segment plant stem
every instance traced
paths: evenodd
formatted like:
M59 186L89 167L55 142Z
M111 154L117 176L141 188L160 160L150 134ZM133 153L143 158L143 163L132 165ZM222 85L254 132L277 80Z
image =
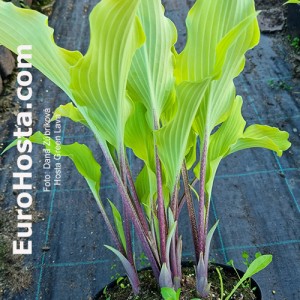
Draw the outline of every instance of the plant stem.
M151 224L151 232L150 232L152 239L152 244L153 242L152 249L153 253L156 259L159 263L159 267L161 267L159 255L159 250L157 238L154 222L153 218L152 217Z
M199 234L199 247L200 253L202 252L204 256L205 251L206 237L205 230L206 226L205 209L205 183L206 173L207 157L208 143L207 139L207 135L205 134L203 143L203 147L201 152L200 171L200 183L199 204L199 226L198 230Z
M94 198L96 198L96 201L100 210L100 212L107 226L113 240L116 246L121 253L125 256L125 250L118 237L107 215L104 208L99 196Z
M186 197L185 192L180 199L179 202L178 214L179 212L179 215L181 211L183 207L183 205L184 205L186 201ZM190 184L189 182L189 186L190 186L194 187L198 181L199 180L195 177L191 182Z
M205 199L207 200L206 211L205 221L205 225L204 232L205 236L207 236L208 230L208 222L209 218L210 202L210 198Z
M176 182L172 196L171 201L171 210L173 214L175 221L179 220L178 219L178 189L177 182L178 184L178 179L177 177Z
M177 253L178 233L178 226L176 226L176 230L172 239L170 249L170 269L174 279L175 291L176 290L181 287L176 285L178 285L176 280L175 279L176 277L178 280L179 276L178 262ZM178 221L178 179L177 177L171 200L171 211L173 215L175 221ZM181 277L179 280L180 281Z
M123 200L124 221L123 219L125 234L126 246L126 250L127 258L130 263L133 267L135 266L133 256L132 242L130 220L129 215L128 206ZM125 187L126 185L127 187L126 170L126 165L125 158L124 149L121 149L120 154L120 170L122 181Z
M123 220L125 233L126 247L126 251L127 257L132 266L134 266L133 252L132 245L131 228L129 220L130 220L127 206L126 206L123 201L124 217L124 222Z
M145 216L143 212L142 207L138 198L137 192L135 187L131 172L127 159L126 160L126 173L130 189L132 194L132 198L133 198L136 210L138 214L144 230L145 234L148 235L149 229L149 227Z
M166 263L166 238L167 232L166 219L164 207L163 191L162 184L162 177L161 166L157 151L157 147L155 150L156 160L156 167L157 187L157 192L158 196L157 200L158 210L159 234L160 232L160 246L161 260L161 264Z
M100 142L100 146L103 152L105 158L114 180L121 195L123 201L128 208L129 215L135 226L137 231L137 234L142 244L144 250L148 258L152 268L155 277L159 281L159 274L160 274L158 265L159 265L155 258L149 245L149 241L144 233L142 225L136 212L132 201L128 195L127 190L123 183L121 178L106 146L101 143Z
M189 185L188 174L185 162L184 162L182 166L182 175L184 186L185 194L188 210L188 212L191 224L192 233L194 246L196 261L200 260L199 259L200 252L199 239L197 229L197 224L195 212L191 191Z
M157 245L155 237L153 238L150 232L149 226L141 205L137 194L133 179L127 158L126 159L126 169L127 181L128 179L130 190L131 188L132 197L135 207L137 213L139 217L141 223L143 227L144 233L148 240L148 243L156 260L159 261L159 257L158 252Z

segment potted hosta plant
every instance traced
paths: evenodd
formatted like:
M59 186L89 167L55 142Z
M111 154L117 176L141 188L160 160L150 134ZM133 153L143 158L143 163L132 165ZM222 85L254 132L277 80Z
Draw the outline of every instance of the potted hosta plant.
M179 213L186 203L194 244L195 296L209 297L208 267L210 243L217 224L209 228L208 223L212 190L215 174L222 159L230 154L247 148L262 147L275 151L279 156L290 147L287 133L266 125L252 125L248 127L241 113L243 100L236 92L233 80L243 70L246 52L258 43L260 34L253 0L197 0L186 19L188 36L186 45L181 53L177 53L174 45L177 39L176 27L165 15L160 0L102 0L93 10L90 16L91 39L89 49L85 55L58 47L54 42L52 29L48 27L46 17L34 11L17 8L11 4L0 1L0 43L16 53L19 45L32 45L32 57L29 62L65 91L71 101L57 108L52 119L62 116L87 126L93 133L102 151L122 199L122 209L118 209L112 198L110 204L114 220L109 219L99 192L101 181L101 168L87 145L77 143L61 146L60 154L71 158L80 174L85 178L98 204L114 245L106 246L118 256L124 266L134 294L140 294L140 283L132 247L131 223L135 226L136 233L151 267L153 275L165 299L175 299L179 297L182 280L181 256L182 242L178 220L184 216ZM262 255L255 260L241 279L247 279L271 262L271 255ZM131 149L142 165L138 175L134 178L128 164L127 149ZM20 142L43 144L44 136L40 131L27 138L21 137L8 146L6 150ZM51 140L48 150L55 154L55 141ZM189 171L194 173L196 178L191 184ZM185 197L179 199L179 193L182 188Z

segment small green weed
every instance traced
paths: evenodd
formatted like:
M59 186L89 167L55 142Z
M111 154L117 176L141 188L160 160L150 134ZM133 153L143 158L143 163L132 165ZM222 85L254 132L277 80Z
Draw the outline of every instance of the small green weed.
M107 291L108 286L106 286L103 291L103 295L105 296L105 300L111 300L111 298Z
M292 90L292 86L287 83L283 80L278 80L270 79L269 81L268 79L268 84L272 89L276 89L279 90L279 89L288 91Z
M248 253L244 251L242 255L243 259L244 259L243 263L247 266L247 270L241 278L237 270L234 265L233 260L230 260L227 264L233 267L239 279L239 281L234 287L229 294L229 295L226 296L225 300L229 300L239 286L250 288L251 288L250 283L251 285L251 277L265 268L271 263L272 259L272 255L263 255L259 252L255 254L255 259L252 261L249 260L249 255ZM224 289L222 276L220 272L221 271L217 269L217 270L219 277L221 289L221 300L223 300L225 295L224 294Z
M247 267L249 267L251 263L249 253L247 251L243 251L242 256L242 257L244 260L243 259L243 264ZM261 256L262 255L261 252L256 252L255 254L255 258L257 258Z
M179 289L176 291L173 289L168 287L165 287L161 288L161 294L164 300L178 300L180 299L180 295L181 289Z
M116 280L120 277L122 276L117 272L114 272L116 273L109 278L113 281L114 280ZM118 265L114 264L111 266L111 270L115 270L117 266Z

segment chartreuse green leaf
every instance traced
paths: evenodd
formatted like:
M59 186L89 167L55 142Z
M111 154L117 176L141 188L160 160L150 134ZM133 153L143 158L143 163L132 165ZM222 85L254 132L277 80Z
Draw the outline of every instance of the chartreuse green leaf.
M206 191L210 196L214 177L221 159L234 152L244 149L258 147L269 149L275 151L280 157L283 151L289 148L291 144L288 140L289 134L276 128L263 125L252 125L245 129L246 123L242 115L241 109L243 103L242 99L239 95L234 101L228 118L210 138L208 154L208 165L206 177Z
M231 110L230 115L227 120L223 122L219 129L210 137L208 149L207 167L206 176L206 190L209 196L211 195L211 191L214 178L218 167L221 160L228 152L231 145L235 143L243 134L246 123L241 114L242 101L241 97L237 97L234 101ZM199 164L197 169L196 167L195 175L199 177Z
M210 1L198 0L188 14L187 21L188 38L186 46L182 52L177 56L175 73L178 86L177 91L178 107L181 107L172 121L167 126L157 133L157 141L160 157L169 177L168 184L173 187L182 162L182 158L187 154L191 155L190 151L186 154L187 138L190 131L191 121L195 131L199 134L202 141L209 135L215 126L226 120L230 112L235 95L233 80L243 69L245 59L244 55L247 50L255 46L259 39L259 30L253 1L249 0L243 1L220 1L214 0ZM201 81L204 88L198 89ZM210 79L211 80L208 87L206 85Z
M300 4L300 0L290 0L284 3L285 4Z
M155 173L149 168L145 165L137 177L135 184L137 193L141 203L143 204L148 220L151 220L153 206L153 202L154 196L157 192L156 179Z
M153 185L153 174L155 173L154 146L153 130L160 126L161 118L163 113L167 114L167 110L169 110L175 100L174 75L174 56L172 51L177 38L177 34L175 26L169 19L164 16L164 11L160 0L148 1L142 0L137 13L146 35L146 40L142 47L137 50L133 58L128 80L127 85L128 93L135 104L135 108L126 125L125 144L131 148L138 157L144 161L146 166L140 174L136 182L136 186L143 203L146 207L148 217L150 217L152 205L152 198L156 191L156 181ZM148 185L149 189L145 189Z
M198 0L189 12L186 22L188 34L188 38L187 43L183 51L178 55L176 66L176 78L177 82L181 82L185 80L196 81L200 81L207 77L211 77L215 73L220 75L220 71L228 66L229 60L231 60L234 53L237 54L243 53L245 48L249 48L249 45L254 46L258 41L259 33L256 18L256 14L254 4L252 0L240 1L236 0L232 1L222 1L214 0L208 1L202 0ZM230 69L236 72L236 68L240 68L241 62L236 65L230 65ZM238 61L241 61L241 57L237 57ZM239 43L243 41L247 44Z
M217 70L222 72L218 80L214 81L210 87L210 89L200 107L198 116L195 123L195 128L202 140L206 134L210 134L215 127L227 118L233 102L235 94L235 88L232 80L242 71L245 61L244 55L246 51L254 47L258 43L259 37L259 29L257 24L256 13L252 13L252 16L249 11L250 16L245 19L228 33L219 44L216 50L220 57L215 64L219 65ZM226 51L221 51L223 45L228 47ZM232 44L227 43L228 37L232 37L229 40ZM223 60L225 64L219 64Z
M140 102L134 102L134 111L129 118L126 124L125 137L125 143L127 147L131 148L137 157L144 161L145 164L136 179L135 184L138 196L144 207L147 216L150 221L151 218L151 213L153 205L152 201L157 189L155 171L154 146L154 142L153 133L149 126L148 122L146 120L146 114L147 112L145 106Z
M139 21L136 16L140 0L103 0L94 8L90 16L91 38L89 48L86 54L71 71L71 88L77 107L81 112L100 141L107 140L119 152L123 148L124 142L124 132L125 124L132 110L131 100L126 96L126 84L133 56L137 49L143 44L145 37Z
M132 109L131 101L126 95L126 84L132 59L136 49L140 47L144 41L145 37L139 21L136 16L140 0L102 0L93 10L90 16L91 39L88 51L84 57L78 52L72 52L61 48L56 45L53 38L53 29L47 26L47 18L38 12L18 8L9 3L0 2L0 43L17 53L18 45L32 45L32 58L31 63L56 84L64 90L73 101L95 135L100 142L107 141L119 151L123 143L125 123Z
M187 146L189 139L189 133L191 130L198 108L210 83L210 79L207 79L202 82L184 82L177 86L177 92L178 106L181 107L172 121L165 126L156 133L158 152L162 163L166 171L168 188L172 191L175 185L177 177L180 171L187 150Z
M78 122L88 127L89 127L88 124L79 110L74 106L72 102L70 102L64 105L61 105L57 108L55 110L52 117L51 121L53 121L57 119L59 117L66 117L70 119L75 122Z
M27 139L34 143L39 144L44 146L46 150L44 150L54 155L65 156L70 158L73 162L76 168L80 174L84 177L88 184L90 189L91 190L100 209L101 213L104 218L106 222L108 222L104 207L99 194L100 189L101 171L101 167L95 159L92 152L86 145L75 142L75 143L68 145L60 144L58 149L56 141L50 138L45 136L40 132L36 132L31 136ZM125 248L122 233L122 227L118 224L117 213L113 212L116 219L116 226L122 243ZM19 140L26 140L26 138L21 138L15 140L5 148L4 152L15 146Z
M185 159L186 166L188 170L193 166L197 158L197 136L193 130L190 132L189 139L187 145L187 149Z
M233 153L237 151L249 148L258 147L269 149L275 151L279 157L282 156L283 151L287 150L292 144L288 141L289 135L286 131L282 131L277 128L264 125L255 124L250 126L246 129L242 138L238 140L236 144L232 145L230 149L230 153Z
M134 103L134 111L129 118L126 124L125 138L125 142L126 146L130 147L133 151L136 156L145 162L146 166L154 171L155 171L154 146L154 141L152 129L151 130L148 123L146 120L146 110L145 106L141 103L136 102L138 103Z
M109 202L112 209L113 215L114 216L114 220L118 234L120 238L122 244L125 250L126 250L126 242L124 230L123 225L123 221L120 213L114 204L108 199Z
M140 20L146 35L146 42L141 48L137 50L133 58L127 85L128 91L132 100L143 103L147 110L147 120L151 129L157 128L161 115L165 109L171 106L174 99L174 58L172 50L177 39L177 33L176 28L172 22L164 16L164 11L160 0L151 0L153 1L142 0L139 7L137 14Z
M194 81L200 81L208 77L213 77L217 76L217 80L214 80L201 103L194 127L202 140L211 133L214 127L226 119L234 98L235 90L232 80L242 71L245 60L244 55L247 50L255 46L259 40L259 31L254 4L253 0L238 1L240 0L226 1L222 1L214 0L210 1L198 0L189 12L187 19L188 40L185 48L178 56L176 67L176 79L178 83L185 80Z
M268 266L272 261L272 255L262 255L258 257L249 265L249 266L245 273L239 281L235 286L233 290L230 293L225 299L225 300L229 300L234 293L241 284L246 280L262 270Z
M24 54L29 53L33 55L29 62L38 69L58 86L64 90L69 97L72 97L69 87L70 81L70 75L69 73L70 67L74 66L82 56L80 52L72 52L59 47L55 43L53 37L53 29L48 26L48 18L44 15L35 11L27 9L21 9L15 6L11 3L0 1L0 43L18 55L18 47L21 45L31 45L32 49L29 51L23 51Z
M77 143L77 142L69 145L65 145L61 144L58 151L56 141L50 138L48 144L48 137L45 137L41 132L37 132L28 138L32 143L43 145L49 152L54 155L66 156L70 158L73 162L78 171L86 180L91 190L99 203L99 196L101 173L101 167L95 159L92 152L86 145ZM18 139L16 139L9 145L5 148L4 152L17 145ZM22 138L23 141L27 138ZM44 141L47 140L47 143Z

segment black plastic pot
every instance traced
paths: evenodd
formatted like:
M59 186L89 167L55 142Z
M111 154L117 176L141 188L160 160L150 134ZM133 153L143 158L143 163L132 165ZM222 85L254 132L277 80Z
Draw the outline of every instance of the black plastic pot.
M254 295L255 295L257 300L262 300L262 296L260 287L259 286L255 280L251 278L251 287L256 289L254 291ZM212 263L210 264L217 267L221 267L227 274L236 274L234 269L230 266L222 264L216 263ZM183 262L182 264L182 268L186 268L193 267L194 264L191 262ZM114 288L117 284L117 280L116 280L106 285L107 289ZM93 299L94 300L98 300L101 295L102 297L105 288L103 288L100 292L99 291ZM236 270L241 278L244 274L244 272L238 269ZM150 269L152 268L148 267L140 270L141 271L148 270L152 270ZM122 277L126 277L126 274L125 276ZM121 300L123 299L118 299Z

